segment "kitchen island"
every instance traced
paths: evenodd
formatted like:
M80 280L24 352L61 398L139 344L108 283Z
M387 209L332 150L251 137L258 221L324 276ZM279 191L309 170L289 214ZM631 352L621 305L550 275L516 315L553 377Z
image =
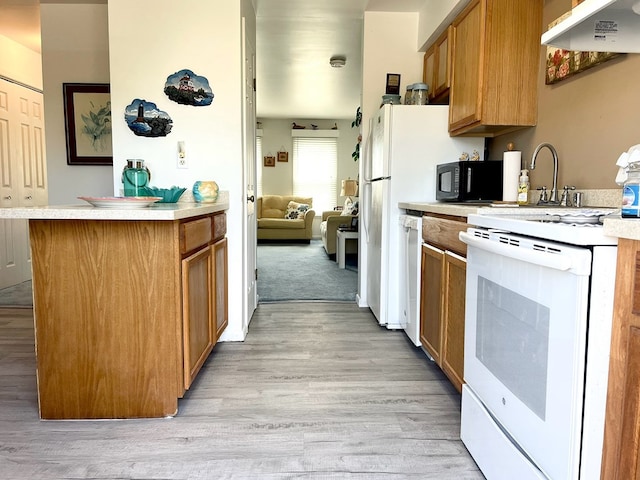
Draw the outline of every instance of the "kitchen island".
M211 204L180 203L151 205L145 208L101 208L79 205L0 209L0 218L28 219L32 263L35 337L39 409L41 419L99 419L161 417L175 415L178 409L178 399L184 395L227 324L227 256L226 223L227 197L221 193L221 200Z

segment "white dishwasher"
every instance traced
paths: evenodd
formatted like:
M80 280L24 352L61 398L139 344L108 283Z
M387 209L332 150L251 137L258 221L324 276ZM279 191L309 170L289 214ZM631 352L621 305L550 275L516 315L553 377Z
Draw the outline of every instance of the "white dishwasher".
M400 296L399 303L400 309L399 316L402 327L414 345L421 346L420 335L420 300L421 266L422 224L422 217L406 214L399 217L401 239L399 252L400 278Z

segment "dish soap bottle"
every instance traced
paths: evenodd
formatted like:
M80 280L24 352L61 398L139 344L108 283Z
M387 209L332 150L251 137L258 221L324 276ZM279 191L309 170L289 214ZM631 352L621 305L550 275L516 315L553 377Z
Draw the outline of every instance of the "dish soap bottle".
M517 199L517 205L524 205L528 204L529 198L529 184L528 169L522 169L521 174L519 178L518 190Z

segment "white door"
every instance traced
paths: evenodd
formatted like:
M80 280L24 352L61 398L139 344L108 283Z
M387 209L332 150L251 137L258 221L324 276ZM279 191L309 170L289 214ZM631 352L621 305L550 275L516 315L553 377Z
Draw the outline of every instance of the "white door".
M246 31L245 17L242 21L243 38L244 80L243 92L244 96L244 120L243 129L244 151L244 183L246 188L245 197L244 259L245 263L244 273L245 299L243 325L246 332L257 303L256 261L257 255L257 222L255 213L256 177L256 110L255 77L255 47Z
M0 79L0 207L43 205L47 203L48 195L46 180L43 99L43 93ZM5 220L0 220L0 288L16 284L31 278L31 259L28 244L28 222L24 220Z

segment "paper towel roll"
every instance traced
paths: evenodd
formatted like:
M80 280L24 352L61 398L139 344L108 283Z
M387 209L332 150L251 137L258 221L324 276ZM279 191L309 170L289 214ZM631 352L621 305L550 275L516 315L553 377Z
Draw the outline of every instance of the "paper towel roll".
M505 151L503 155L503 194L502 201L516 202L517 198L519 177L521 168L521 151Z

